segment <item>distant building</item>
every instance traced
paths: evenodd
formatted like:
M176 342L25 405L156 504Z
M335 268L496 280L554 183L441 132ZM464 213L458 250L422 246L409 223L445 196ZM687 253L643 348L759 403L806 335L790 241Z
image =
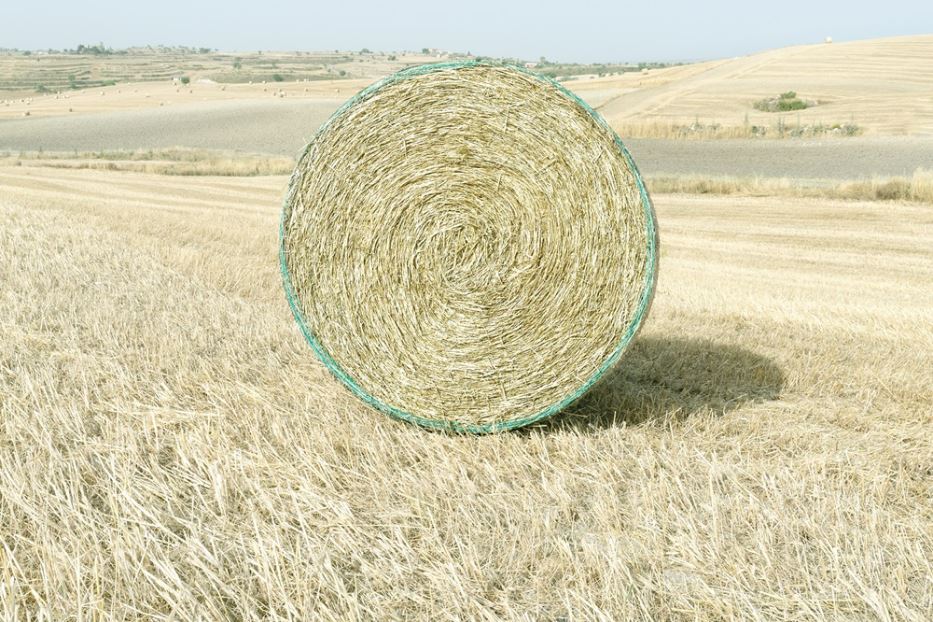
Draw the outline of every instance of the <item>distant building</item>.
M833 41L831 36L827 36L825 39L825 43L827 44L831 44Z

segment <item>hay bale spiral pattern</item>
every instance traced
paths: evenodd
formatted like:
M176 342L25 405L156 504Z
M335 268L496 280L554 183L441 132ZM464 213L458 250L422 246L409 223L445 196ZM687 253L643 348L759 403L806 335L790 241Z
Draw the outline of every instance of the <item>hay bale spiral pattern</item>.
M332 372L366 402L388 413L427 426L477 432L514 428L555 413L579 396L618 359L646 314L654 287L657 246L653 210L633 162L616 136L596 113L556 83L516 67L478 63L457 63L406 70L370 87L338 110L303 152L291 180L282 215L281 260L287 294L305 337Z

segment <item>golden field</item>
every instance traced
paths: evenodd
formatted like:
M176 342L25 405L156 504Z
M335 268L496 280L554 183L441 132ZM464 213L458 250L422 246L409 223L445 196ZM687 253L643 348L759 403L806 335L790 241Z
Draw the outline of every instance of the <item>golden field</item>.
M655 70L642 74L628 74L567 83L572 89L596 107L612 126L626 136L669 137L670 126L719 123L722 137L745 137L747 128L754 125L772 128L779 117L789 126L821 124L828 125L854 123L867 135L932 136L933 128L933 35L925 35L787 47L742 57ZM807 109L784 113L763 112L753 108L753 102L793 90L799 97L819 103Z
M285 176L181 177L129 171L49 168L25 161L0 168L0 615L6 619L83 620L107 619L758 620L930 620L933 616L933 207L929 202L655 193L663 249L657 297L644 330L616 373L569 412L530 430L479 438L433 433L369 412L331 379L306 346L284 300L277 265L277 221Z
M311 102L330 106L335 110L344 101L373 81L369 79L341 79L304 82L276 82L247 84L192 83L184 85L170 81L129 83L97 88L63 92L59 94L31 94L0 102L0 119L21 118L27 111L30 117L48 117L120 112L170 106L183 109L186 105L197 104L205 105L258 100L271 98L295 100L299 98Z

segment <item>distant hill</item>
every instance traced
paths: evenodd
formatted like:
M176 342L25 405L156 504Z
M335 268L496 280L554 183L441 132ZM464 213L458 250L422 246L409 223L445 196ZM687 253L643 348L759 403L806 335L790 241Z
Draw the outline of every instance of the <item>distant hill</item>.
M865 134L933 136L933 35L924 35L788 47L736 58L570 82L568 86L596 106L616 129L650 133L651 125L680 127L722 125L721 131L748 125L774 129L780 120L789 131L799 124L828 126L854 124ZM785 112L767 112L754 109L755 102L774 97L793 90L799 98L813 103L804 110Z
M375 79L410 65L438 60L438 55L416 54L402 55L367 52L218 52L205 49L139 48L114 51L95 46L82 53L6 51L0 54L0 99L6 93L52 92L109 86L117 84L165 81L185 76L192 80L209 80L220 83L235 83L362 78Z

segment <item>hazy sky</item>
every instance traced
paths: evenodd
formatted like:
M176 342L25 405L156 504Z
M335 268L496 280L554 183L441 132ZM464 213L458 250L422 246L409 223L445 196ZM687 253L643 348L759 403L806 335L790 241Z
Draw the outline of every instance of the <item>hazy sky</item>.
M614 2L601 0L517 1L462 0L454 2L388 0L384 2L342 0L293 2L274 0L203 2L195 0L0 0L0 47L31 49L62 48L100 42L113 47L153 44L201 46L229 50L312 50L368 48L383 51L434 47L477 54L535 59L541 56L566 61L691 60L733 56L776 47L821 41L828 34L838 41L896 35L933 33L933 0L836 1L806 0L725 0Z

